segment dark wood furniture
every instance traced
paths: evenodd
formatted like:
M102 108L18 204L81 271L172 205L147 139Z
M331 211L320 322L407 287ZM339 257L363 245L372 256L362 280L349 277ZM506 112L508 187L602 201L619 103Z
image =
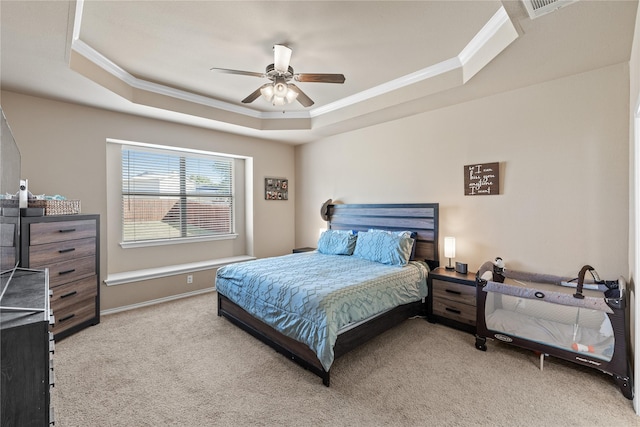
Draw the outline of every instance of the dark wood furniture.
M21 266L31 268L49 268L50 287L53 293L51 303L56 322L52 330L57 341L89 326L98 324L100 320L99 301L99 215L59 215L61 216L21 217Z
M316 250L316 248L312 247L302 247L300 248L294 248L292 251L292 253L299 253L308 252Z
M0 270L4 271L16 267L19 255L18 251L19 243L19 208L6 208L0 207Z
M433 323L437 322L476 334L476 287L475 274L469 273L463 274L440 267L430 272L428 282L429 290L427 319Z
M373 228L401 231L408 230L416 232L415 253L413 259L426 261L432 269L439 265L438 240L439 206L436 202L429 204L361 204L347 205L333 204L328 206L329 229L338 229L364 231ZM314 352L306 345L287 337L251 315L223 295L218 294L218 315L225 317L235 324L310 371L321 377L324 385L330 386L330 371L325 370ZM334 346L334 354L337 358L383 332L397 325L412 316L425 314L425 304L420 301L397 307L339 335Z
M50 389L53 385L53 335L49 332L50 318L49 291L46 272L41 270L27 270L18 269L3 272L0 278L0 354L1 387L0 392L0 426L45 426L54 423L53 410L50 406Z

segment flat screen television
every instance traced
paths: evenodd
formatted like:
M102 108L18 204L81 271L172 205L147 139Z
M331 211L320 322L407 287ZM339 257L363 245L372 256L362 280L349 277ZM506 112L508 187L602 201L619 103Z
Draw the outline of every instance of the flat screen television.
M19 260L19 211L17 203L14 207L14 201L6 199L17 194L20 186L21 164L21 154L5 116L4 112L0 106L1 123L0 128L0 270L4 271L16 267Z

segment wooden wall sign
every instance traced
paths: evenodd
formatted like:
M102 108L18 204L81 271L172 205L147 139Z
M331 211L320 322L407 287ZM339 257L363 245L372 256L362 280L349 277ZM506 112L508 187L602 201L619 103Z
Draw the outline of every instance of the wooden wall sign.
M288 200L288 179L284 178L271 178L267 177L265 180L265 200Z
M477 164L464 166L464 187L465 195L499 195L499 162L495 162L493 163Z

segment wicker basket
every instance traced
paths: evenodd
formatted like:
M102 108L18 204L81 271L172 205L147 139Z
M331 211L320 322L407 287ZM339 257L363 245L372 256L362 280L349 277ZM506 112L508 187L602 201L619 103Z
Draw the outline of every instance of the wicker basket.
M5 208L18 208L19 206L19 200L17 199L0 199L0 207Z
M80 200L28 200L28 207L33 208L44 208L44 216L57 215L63 215L80 214Z

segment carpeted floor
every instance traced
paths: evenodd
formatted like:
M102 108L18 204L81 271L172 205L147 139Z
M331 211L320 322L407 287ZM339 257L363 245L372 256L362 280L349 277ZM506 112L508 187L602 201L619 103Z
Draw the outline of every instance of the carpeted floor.
M336 361L332 367L331 388L324 387L320 379L274 351L216 314L216 293L198 296L102 317L101 323L57 343L54 361L56 381L52 396L57 427L152 426L534 426L640 426L630 400L625 399L609 375L548 357L541 372L536 354L504 344L489 342L487 352L476 351L472 335L419 319L409 320Z

